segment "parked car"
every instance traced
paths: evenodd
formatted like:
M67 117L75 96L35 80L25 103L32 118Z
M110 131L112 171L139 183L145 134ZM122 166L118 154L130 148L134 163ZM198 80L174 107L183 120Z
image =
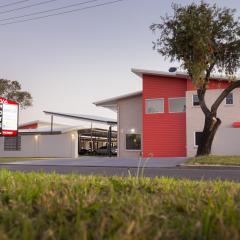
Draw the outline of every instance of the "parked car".
M90 153L90 149L82 148L79 150L79 155L85 155Z
M103 146L98 149L94 150L94 153L97 155L108 155L108 147L107 146ZM111 154L113 155L117 155L117 148L116 147L112 147L111 150Z

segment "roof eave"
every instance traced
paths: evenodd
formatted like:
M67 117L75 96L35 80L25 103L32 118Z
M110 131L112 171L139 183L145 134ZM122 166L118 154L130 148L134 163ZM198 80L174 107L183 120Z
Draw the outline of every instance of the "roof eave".
M142 69L132 68L131 71L138 76L141 77L145 74L145 75L149 75L162 76L169 77L182 78L186 78L189 76L186 73L182 72L173 72L173 73L161 71L151 70Z
M50 115L62 117L73 119L87 121L93 122L102 123L113 125L117 125L117 121L110 119L100 119L93 117L95 116L82 115L68 114L55 112L47 111L43 111L45 114Z
M142 91L138 91L136 92L130 93L115 97L107 99L106 99L99 101L93 103L94 105L104 107L112 107L117 106L117 102L120 100L124 99L138 96L142 95Z
M147 75L159 76L175 78L179 78L190 79L188 74L184 72L180 72L178 71L173 73L161 71L152 70L140 69L136 68L132 68L131 71L138 76L142 78L142 77L144 74ZM225 81L229 81L229 78L227 76L223 76L215 75L214 74L209 78L213 80ZM239 76L238 76L236 80L239 80Z

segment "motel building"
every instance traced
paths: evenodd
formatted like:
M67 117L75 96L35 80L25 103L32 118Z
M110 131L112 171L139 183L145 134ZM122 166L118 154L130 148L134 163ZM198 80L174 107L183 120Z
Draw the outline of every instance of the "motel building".
M94 103L95 105L107 108L117 112L118 132L118 157L124 157L191 157L195 155L203 127L204 123L204 116L200 107L196 90L188 76L184 73L178 72L173 72L175 73L137 69L132 69L132 72L138 76L142 82L142 91L140 91L100 101ZM220 106L218 111L218 115L222 122L216 134L212 148L212 154L219 155L240 155L240 89L236 89L230 93ZM219 95L229 84L227 79L220 77L214 77L210 81L206 95L206 103L210 106Z

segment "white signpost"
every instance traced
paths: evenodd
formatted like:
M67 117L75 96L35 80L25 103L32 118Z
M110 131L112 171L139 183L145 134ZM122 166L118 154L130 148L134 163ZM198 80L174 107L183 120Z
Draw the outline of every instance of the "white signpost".
M0 136L17 136L18 132L18 119L19 113L18 115L19 108L18 110L19 107L17 103L0 97Z

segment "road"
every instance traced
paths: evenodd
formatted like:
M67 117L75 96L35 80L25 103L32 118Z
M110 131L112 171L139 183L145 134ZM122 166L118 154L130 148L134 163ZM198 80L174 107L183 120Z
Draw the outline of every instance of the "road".
M120 176L136 176L137 172L137 167L123 167L87 166L82 166L60 165L50 165L12 164L0 164L0 169L5 168L14 171L32 172L33 171L43 171L48 173L53 172L64 174L74 173L86 175L92 174L96 175L113 176L115 175ZM240 182L240 169L234 169L229 168L225 169L220 168L218 169L195 169L175 167L148 167L143 169L143 175L146 177L161 177L163 176L168 177L172 177L192 179L197 179L195 180L203 179L207 180L211 179L231 180ZM140 169L140 173L142 172Z
M188 158L180 157L174 157L150 158L144 159L132 157L131 158L123 157L103 157L87 156L83 156L75 159L66 159L62 158L35 160L20 161L14 162L11 164L28 165L50 165L69 166L73 166L96 167L132 167L134 168L139 166L152 167L152 168L159 167L174 167L184 162Z

